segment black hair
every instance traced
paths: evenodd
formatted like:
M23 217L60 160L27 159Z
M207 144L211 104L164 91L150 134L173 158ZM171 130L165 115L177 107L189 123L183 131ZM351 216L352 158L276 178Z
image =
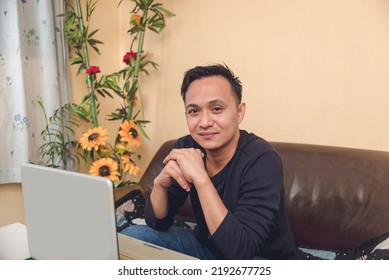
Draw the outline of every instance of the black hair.
M229 69L227 65L215 64L216 65L202 66L197 66L185 72L181 87L181 94L182 98L185 102L186 93L191 83L196 80L208 77L221 76L225 78L230 84L232 90L236 96L239 104L241 103L242 97L242 84L238 77L235 76L233 72Z

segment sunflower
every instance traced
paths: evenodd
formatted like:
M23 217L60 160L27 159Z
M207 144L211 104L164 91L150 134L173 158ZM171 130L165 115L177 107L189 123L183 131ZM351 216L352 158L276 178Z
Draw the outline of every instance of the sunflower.
M135 176L141 173L141 169L137 166L134 163L130 158L131 157L127 155L122 157L123 170L126 172L130 172L128 173Z
M115 145L115 152L121 155L126 154L131 152L130 148L127 145L127 143L119 142L119 143Z
M105 145L101 145L100 147L99 145L99 149L100 153L106 156L108 156L111 152L111 150L109 146Z
M128 121L124 121L120 126L121 129L120 129L118 133L121 137L121 141L129 143L131 144L136 148L137 148L141 145L141 141L140 136L135 124L136 123L132 120Z
M80 140L81 147L85 150L90 151L94 148L97 151L100 145L105 145L106 142L109 138L109 134L107 130L101 127L94 127L93 129L89 129L86 133L83 134Z
M102 158L93 162L89 172L91 175L96 176L106 177L112 181L118 181L119 179L118 165L117 162L110 158Z

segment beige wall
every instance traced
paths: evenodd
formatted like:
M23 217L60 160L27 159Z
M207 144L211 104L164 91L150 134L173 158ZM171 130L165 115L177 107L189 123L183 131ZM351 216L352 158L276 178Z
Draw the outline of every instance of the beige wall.
M152 141L145 141L141 151L143 157L142 166L146 165L162 142L169 139L179 137L187 132L179 90L183 72L191 66L226 62L240 77L244 85L244 100L247 104L247 112L242 128L252 131L269 140L342 146L389 151L389 131L386 124L389 117L389 0L285 0L281 1L261 0L246 0L238 2L234 0L159 0L178 15L169 19L167 28L160 36L147 31L145 48L153 54L153 58L160 66L158 72L152 71L150 76L142 79L142 87L146 118L152 122L146 129ZM103 71L113 70L123 66L121 59L129 45L127 31L131 1L126 1L118 10L114 2L105 0L98 3L95 16L96 28L100 28L98 37L105 42L97 61L92 63L101 65ZM74 85L74 94L77 98L86 91L82 80ZM109 123L113 133L117 127ZM112 101L104 109L114 106Z
M21 185L19 184L4 184L0 186L0 227L6 225L17 222L25 223L24 216L24 212L22 192Z

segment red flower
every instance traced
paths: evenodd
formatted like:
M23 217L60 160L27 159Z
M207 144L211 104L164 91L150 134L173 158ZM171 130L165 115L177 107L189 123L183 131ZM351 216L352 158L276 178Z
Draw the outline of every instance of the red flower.
M86 69L86 74L94 74L99 73L101 72L98 66L90 66L90 67Z
M130 59L133 58L135 60L137 56L137 54L135 52L131 51L129 52L128 52L125 54L123 58L123 62L127 64L128 66L130 63Z

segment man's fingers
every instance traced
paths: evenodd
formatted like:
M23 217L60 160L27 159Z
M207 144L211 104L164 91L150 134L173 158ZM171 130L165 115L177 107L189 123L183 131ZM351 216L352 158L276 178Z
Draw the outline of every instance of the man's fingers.
M193 155L198 155L202 158L204 157L204 153L199 149L190 148L188 149L173 149L169 154L163 161L164 165L165 164L171 160L178 161L179 161L184 158L187 158Z
M185 178L178 165L175 161L169 161L166 165L164 169L165 169L166 175L172 178L184 189L188 191L190 190L190 185L186 178Z

